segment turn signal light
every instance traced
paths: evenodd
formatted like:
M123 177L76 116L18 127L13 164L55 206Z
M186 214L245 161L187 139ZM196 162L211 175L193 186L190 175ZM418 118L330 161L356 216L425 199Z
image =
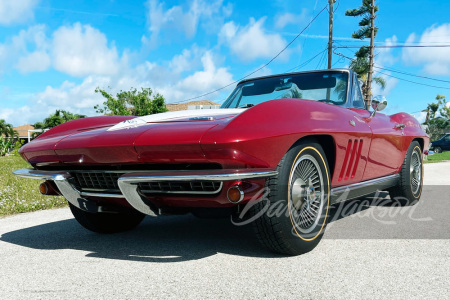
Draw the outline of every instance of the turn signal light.
M239 185L235 185L231 187L230 187L227 192L227 196L228 200L232 203L238 203L242 201L244 197L244 193Z
M49 193L49 187L47 183L45 182L44 182L39 185L39 189L40 193L44 195L48 195Z

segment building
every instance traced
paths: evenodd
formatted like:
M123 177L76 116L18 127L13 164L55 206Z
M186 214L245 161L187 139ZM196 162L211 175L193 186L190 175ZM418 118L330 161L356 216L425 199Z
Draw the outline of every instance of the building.
M29 134L29 130L33 130L35 129L33 125L32 125L29 124L20 126L12 128L17 131L20 139L23 139L28 140Z
M220 104L214 102L209 100L202 100L198 101L192 101L184 103L176 104L166 104L166 108L170 111L178 111L194 109L212 109L219 108Z

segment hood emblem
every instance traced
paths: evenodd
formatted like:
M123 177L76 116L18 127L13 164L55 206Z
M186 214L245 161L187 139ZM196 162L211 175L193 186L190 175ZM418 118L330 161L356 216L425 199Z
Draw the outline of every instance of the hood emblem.
M126 120L119 123L108 129L107 131L112 131L124 129L129 129L144 125L148 124L147 123L147 122L141 119L137 118L134 119Z
M195 117L188 119L191 120L197 120L210 121L214 120L214 117L210 116L201 116L199 117Z
M356 125L355 121L354 120L350 120L349 122L351 126L355 127Z

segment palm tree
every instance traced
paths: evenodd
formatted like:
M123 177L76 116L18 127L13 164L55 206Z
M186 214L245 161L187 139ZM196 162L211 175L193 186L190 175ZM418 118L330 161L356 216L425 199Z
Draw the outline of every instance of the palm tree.
M6 121L2 119L0 119L0 135L2 136L9 137L13 138L18 136L18 132L17 131L13 129L13 125L6 123Z
M7 129L8 125L4 119L0 119L0 135L3 135Z
M369 69L369 48L364 46L359 49L355 54L356 58L352 60L349 66L357 75L358 79L359 79L363 82L361 87L364 92L366 89L368 77ZM386 80L382 77L372 77L372 81L377 84L383 89L384 89L386 85Z
M360 29L351 34L353 38L361 40L365 38L371 38L371 24L372 0L362 0L362 5L358 8L345 11L346 16L358 17L363 17L359 23ZM363 81L362 87L361 87L365 95L366 99L370 99L371 91L367 91L368 83L368 75L370 68L369 58L370 52L370 48L366 46L362 46L355 54L355 59L353 59L349 66L357 75L359 79ZM377 84L383 89L385 88L386 82L384 78L380 77L373 77L372 81ZM374 27L374 36L377 36L378 27ZM378 6L374 6L375 14L378 10Z
M11 138L11 139L16 138L19 136L18 131L14 130L14 128L12 127L8 127L8 128L5 133L5 136Z

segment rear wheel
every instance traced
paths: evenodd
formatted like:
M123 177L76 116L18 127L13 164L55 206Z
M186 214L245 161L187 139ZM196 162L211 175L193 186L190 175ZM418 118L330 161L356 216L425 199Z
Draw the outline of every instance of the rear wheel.
M389 191L391 199L399 203L404 206L410 206L416 204L419 200L421 195L423 182L423 172L422 149L417 141L413 141L409 147L400 172L400 180L398 185L390 189Z
M138 213L92 213L84 211L76 207L69 203L70 210L77 221L85 228L91 231L99 233L115 233L130 230L136 227L144 219L145 215Z
M251 207L250 211L251 217L260 216L253 221L253 225L259 240L264 246L275 252L292 255L299 255L310 251L316 247L323 235L326 225L329 205L330 179L329 170L323 148L317 143L311 140L302 142L292 147L285 155L277 167L279 174L267 180L266 186L268 194L267 199L262 199Z

